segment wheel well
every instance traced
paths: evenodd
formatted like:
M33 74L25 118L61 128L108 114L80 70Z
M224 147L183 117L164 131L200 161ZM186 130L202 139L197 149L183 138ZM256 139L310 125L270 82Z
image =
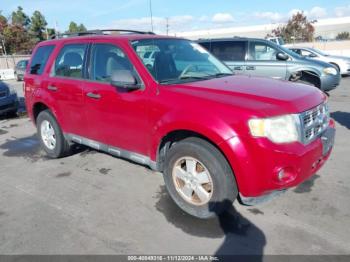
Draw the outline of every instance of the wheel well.
M222 151L216 144L206 137L200 134L193 131L185 130L177 130L169 133L164 137L162 139L160 144L158 148L157 161L157 168L160 172L163 171L164 166L164 162L167 151L171 148L171 146L180 141L190 137L195 137L200 138L211 144L217 148L222 154L228 162L229 163L225 155Z
M36 123L37 116L38 118L39 113L49 108L44 104L39 102L40 103L36 103L33 108L33 114L34 120Z
M316 87L320 88L321 86L321 82L319 76L315 73L311 71L306 71L307 70L303 71L299 71L295 73L292 74L289 80L297 82L295 81L301 80L306 82L313 83Z
M339 72L340 72L340 68L339 65L333 62L331 62L329 63L336 67Z

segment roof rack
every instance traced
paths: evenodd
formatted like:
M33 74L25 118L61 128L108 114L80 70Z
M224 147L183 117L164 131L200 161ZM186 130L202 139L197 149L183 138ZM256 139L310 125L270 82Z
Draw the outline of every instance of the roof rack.
M156 33L149 31L127 30L128 29L126 29L98 29L94 30L88 30L83 32L71 33L63 33L55 35L52 36L51 39L57 39L64 38L81 36L92 35L111 35L130 34L152 34L154 35Z

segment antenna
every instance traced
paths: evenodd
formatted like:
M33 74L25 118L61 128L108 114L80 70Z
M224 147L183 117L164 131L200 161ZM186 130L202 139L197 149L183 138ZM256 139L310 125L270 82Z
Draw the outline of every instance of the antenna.
M149 0L150 15L151 17L151 27L152 31L151 29L152 33L154 31L153 24L153 20L152 5L152 0Z

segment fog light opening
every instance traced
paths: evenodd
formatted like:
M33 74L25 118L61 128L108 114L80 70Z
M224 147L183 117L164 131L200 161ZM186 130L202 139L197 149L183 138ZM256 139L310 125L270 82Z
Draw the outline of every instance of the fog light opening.
M278 180L282 182L283 181L285 177L285 173L284 169L281 169L278 173Z

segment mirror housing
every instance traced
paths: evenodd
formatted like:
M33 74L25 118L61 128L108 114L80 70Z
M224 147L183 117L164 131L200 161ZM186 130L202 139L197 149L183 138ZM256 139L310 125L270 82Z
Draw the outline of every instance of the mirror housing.
M282 52L278 52L276 55L277 60L284 61L288 60L289 58L290 57L286 54Z
M141 86L133 74L130 70L117 70L113 72L111 76L111 85L117 87L126 89L131 90L136 90L141 88Z

